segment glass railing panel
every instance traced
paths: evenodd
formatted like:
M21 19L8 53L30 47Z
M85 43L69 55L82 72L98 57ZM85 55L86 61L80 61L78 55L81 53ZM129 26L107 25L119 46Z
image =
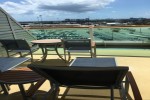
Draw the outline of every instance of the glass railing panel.
M93 35L95 41L138 41L149 42L150 40L150 27L122 27L114 28L108 27L110 28L94 28L92 29ZM33 34L33 35L37 37L37 39L55 39L59 38L68 39L77 39L92 38L90 34L90 29L88 28L56 28L54 29L33 29L29 31Z
M44 30L38 29L30 30L30 31L33 35L37 37L37 39L83 39L90 38L89 31L89 29L87 28L58 28L54 29L42 29Z
M146 42L150 41L150 28L148 27L125 27L121 28L119 27L117 28L94 28L94 34L93 32L94 40L97 41L141 41Z
M97 55L102 55L100 50L102 50L100 44L104 45L104 47L105 47L107 43L112 44L114 43L115 44L115 48L117 47L116 44L119 44L124 43L125 47L127 47L128 43L130 47L126 49L132 48L132 45L136 44L137 48L143 49L148 48L150 41L150 27L114 27L107 27L109 28L103 27L99 27L101 28L92 28L93 40L96 41L97 47ZM82 39L91 38L90 28L55 28L53 29L35 29L29 30L33 35L37 37L37 39ZM128 53L123 53L121 54L127 54L131 55ZM111 51L115 56L114 51L113 53L111 49L110 53ZM99 47L101 48L99 51ZM145 46L144 48L143 43ZM108 52L106 55L109 54ZM108 46L107 50L109 48ZM114 46L109 46L112 47ZM135 45L134 47L136 48ZM105 49L107 48L102 48ZM146 44L144 44L145 42ZM122 48L121 46L120 48ZM117 54L119 54L118 52ZM137 55L136 53L135 55ZM143 53L142 55L144 55ZM119 46L118 47L119 49ZM104 54L105 56L105 53Z

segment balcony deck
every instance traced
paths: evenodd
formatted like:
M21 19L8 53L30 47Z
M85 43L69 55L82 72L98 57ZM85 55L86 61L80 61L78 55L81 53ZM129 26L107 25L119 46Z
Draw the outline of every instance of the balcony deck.
M139 51L136 52L131 50L130 52L132 57L127 56L122 56L118 56L119 55L117 54L124 55L126 51L126 55L128 54L129 56L129 50L120 52L114 50L110 51L108 49L106 50L97 50L98 55L102 55L100 54L107 55L117 55L117 56L96 56L99 57L115 57L117 65L120 66L129 66L129 69L133 74L138 86L141 93L142 97L144 100L147 99L147 100L150 99L150 94L149 96L150 90L150 86L149 88L150 81L150 55L150 51L147 50ZM42 51L38 51L34 53L34 59L36 60L35 63L41 64L45 64L53 66L53 65L58 66L64 65L68 65L68 63L64 63L62 60L61 61L57 55L48 55L48 56L47 60L43 63L40 62L39 60L40 60L42 55L39 53ZM17 85L11 85L10 95L7 96L0 94L0 100L21 100L21 95L17 92L19 92ZM41 87L39 90L43 92L48 91L49 83L47 80ZM88 92L86 93L97 95L97 94L101 94L103 92L100 92L97 90L93 92L93 91L81 91L76 90L75 93L76 91L79 95L79 92L83 93L84 92ZM145 57L134 57L136 54L141 55L145 55ZM27 62L21 65L19 66L25 66L31 62ZM97 100L97 98L93 98L95 99L87 98L89 99L82 99L85 100ZM61 93L63 93L65 89L66 88L61 88ZM25 85L25 88L28 88L29 84ZM72 58L73 59L77 56L73 55ZM103 99L106 100L106 98ZM86 54L85 56L87 56ZM149 57L147 57L148 55Z

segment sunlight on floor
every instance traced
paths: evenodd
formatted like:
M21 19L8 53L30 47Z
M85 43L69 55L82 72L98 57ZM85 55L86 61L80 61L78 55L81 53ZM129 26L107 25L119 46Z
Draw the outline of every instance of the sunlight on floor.
M150 99L150 94L149 96L150 90L150 86L149 88L150 80L150 66L149 68L150 64L150 58L138 57L115 57L116 62L118 66L129 66L129 70L132 72L134 76L140 91L143 98L144 99ZM42 55L34 55L34 59L36 59L36 61L40 64L57 65L61 66L62 65L66 65L64 64L68 65L65 62L60 60L58 56L52 55L48 55L47 61L43 63L40 62L41 56ZM50 86L49 82L47 80L40 88L39 90L44 91L48 91ZM11 88L10 92L8 93L13 94L14 94L14 93L19 91L18 87L16 85L12 85ZM0 95L1 100L14 100L9 98L12 96L5 97L7 96ZM63 93L65 89L66 88L61 88L61 91L59 92ZM25 66L31 62L27 62L27 63L21 65L21 66ZM25 85L25 86L27 89L29 85ZM77 56L73 56L72 59L76 57ZM53 62L53 59L55 59L55 62ZM105 57L107 56L102 56ZM57 63L56 61L57 58Z

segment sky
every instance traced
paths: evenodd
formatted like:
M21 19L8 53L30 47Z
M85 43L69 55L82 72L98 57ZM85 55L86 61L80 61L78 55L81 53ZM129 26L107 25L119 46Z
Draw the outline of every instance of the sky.
M130 17L137 18L150 18L150 0L0 0L0 7L2 8L8 13L15 19L18 21L36 21L40 20L51 21L68 19L82 19L86 18L95 19L103 19L112 18L116 19L121 18L132 18Z

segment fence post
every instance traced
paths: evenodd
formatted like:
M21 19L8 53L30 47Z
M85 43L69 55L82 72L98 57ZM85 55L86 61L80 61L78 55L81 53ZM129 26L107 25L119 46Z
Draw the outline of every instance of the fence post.
M94 25L90 25L89 28L89 32L91 40L92 42L94 40L93 31Z

